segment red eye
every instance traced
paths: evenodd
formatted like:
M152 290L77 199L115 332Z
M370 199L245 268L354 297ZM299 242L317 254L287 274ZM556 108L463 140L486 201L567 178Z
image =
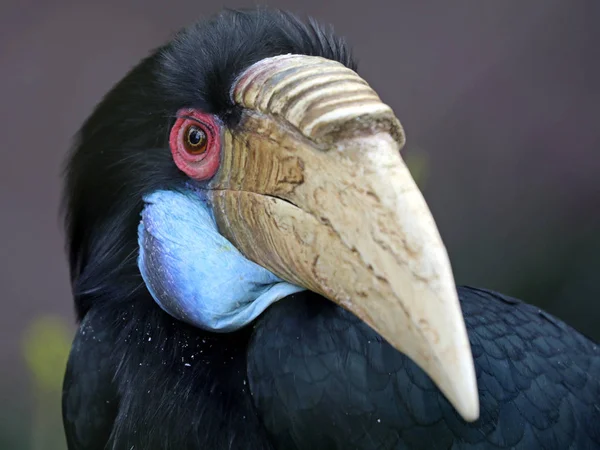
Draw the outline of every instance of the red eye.
M192 109L182 109L177 114L178 118L171 130L170 137L170 146L174 161L178 168L192 178L198 180L206 180L212 177L218 169L220 158L221 134L221 123L215 116Z

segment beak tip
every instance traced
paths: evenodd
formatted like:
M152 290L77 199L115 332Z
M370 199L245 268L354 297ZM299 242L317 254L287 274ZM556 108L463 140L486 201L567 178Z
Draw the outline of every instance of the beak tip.
M478 420L480 412L479 409L479 404L478 399L476 399L469 404L464 405L459 412L463 419L467 422L474 422Z
M463 398L461 400L457 405L456 408L458 412L466 422L474 422L478 420L480 414L479 401L477 393L477 389L475 385L472 391Z
M477 383L472 357L470 357L467 364L463 367L462 373L455 373L452 379L451 390L448 394L448 398L450 402L465 421L472 422L478 420L480 413L480 409Z

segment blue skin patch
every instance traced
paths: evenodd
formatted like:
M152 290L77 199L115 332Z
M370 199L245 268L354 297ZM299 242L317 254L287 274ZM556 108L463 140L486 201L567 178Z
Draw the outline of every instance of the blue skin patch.
M226 239L219 234L214 216L204 193L192 190L182 192L168 191L158 191L144 197L145 204L138 230L139 253L138 265L148 290L161 308L174 317L200 328L217 332L228 332L236 330L252 322L271 304L287 296L306 289L285 282L266 269L247 259Z

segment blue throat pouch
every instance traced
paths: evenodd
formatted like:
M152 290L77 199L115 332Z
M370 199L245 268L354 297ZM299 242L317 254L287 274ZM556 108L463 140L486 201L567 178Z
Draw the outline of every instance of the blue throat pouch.
M225 238L219 232L206 195L203 191L190 190L186 191L158 191L144 197L145 204L138 230L139 253L138 264L141 274L150 293L161 308L174 317L197 327L216 332L227 332L236 330L252 322L271 304L289 295L305 289L284 281L266 269L247 259Z

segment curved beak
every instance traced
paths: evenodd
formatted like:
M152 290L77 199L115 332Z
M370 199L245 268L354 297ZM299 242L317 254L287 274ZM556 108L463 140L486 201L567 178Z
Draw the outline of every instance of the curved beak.
M220 230L247 258L268 269L283 279L318 293L350 311L372 327L394 347L408 356L428 374L465 420L472 421L479 417L479 405L474 365L448 256L428 207L400 155L404 140L404 131L392 111L356 73L338 63L316 57L287 55L260 61L244 72L232 87L232 98L243 110L240 124L233 130L225 132L221 169L210 185L214 213Z

